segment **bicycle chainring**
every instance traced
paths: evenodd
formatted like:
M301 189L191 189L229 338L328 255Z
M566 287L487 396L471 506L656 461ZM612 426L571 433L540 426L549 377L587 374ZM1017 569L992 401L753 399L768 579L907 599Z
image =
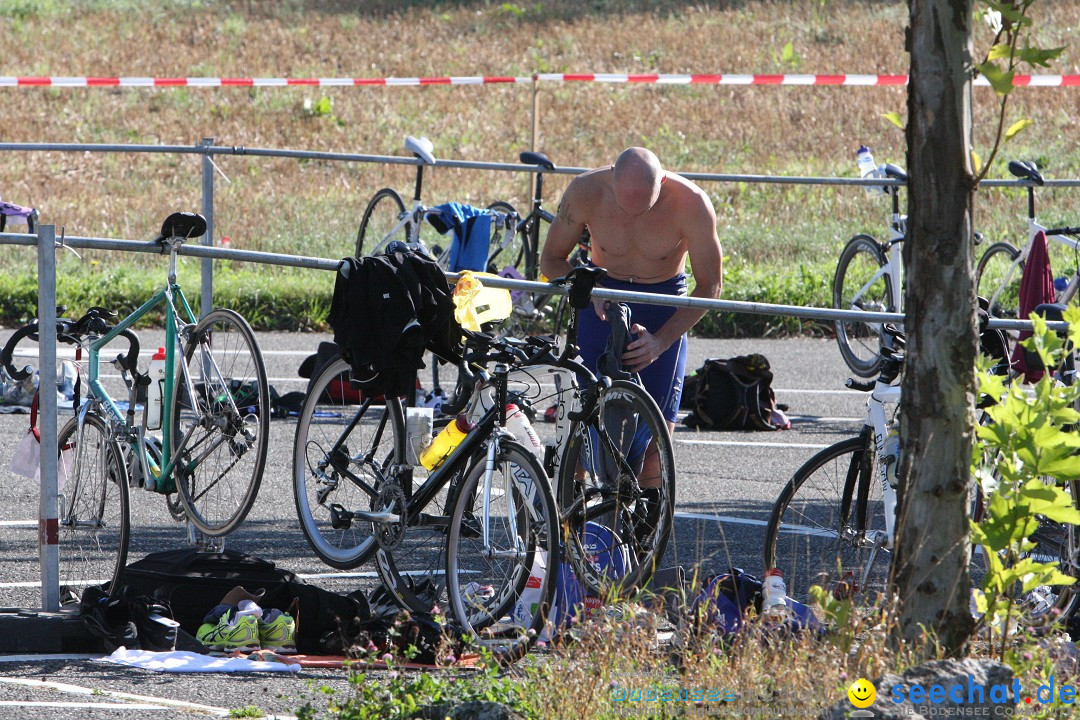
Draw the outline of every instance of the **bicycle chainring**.
M381 485L377 496L372 503L372 511L390 511L404 517L407 505L406 497L399 483L393 479L391 474ZM374 522L374 534L377 542L382 549L391 551L399 547L405 537L406 525L404 518L394 523Z

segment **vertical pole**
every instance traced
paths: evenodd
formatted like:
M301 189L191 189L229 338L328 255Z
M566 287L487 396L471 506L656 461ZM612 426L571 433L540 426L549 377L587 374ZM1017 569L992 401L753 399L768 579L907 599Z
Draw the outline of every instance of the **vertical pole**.
M539 83L538 74L534 73L532 77L531 127L530 146L531 151L536 152L538 139L539 127ZM530 180L529 185L529 193L528 198L533 198L535 194L535 187L536 177L535 173L529 173Z
M55 261L55 226L50 224L38 226L38 271L39 387L40 473L39 536L39 557L41 577L41 603L44 610L54 612L59 610L59 578L57 452L56 351L56 284Z
M206 230L201 243L205 246L213 246L214 230L214 167L211 155L205 152L202 157L202 213L206 221ZM213 308L213 260L209 258L202 258L201 270L200 318L204 316ZM201 143L203 147L208 148L214 146L214 138L204 138Z

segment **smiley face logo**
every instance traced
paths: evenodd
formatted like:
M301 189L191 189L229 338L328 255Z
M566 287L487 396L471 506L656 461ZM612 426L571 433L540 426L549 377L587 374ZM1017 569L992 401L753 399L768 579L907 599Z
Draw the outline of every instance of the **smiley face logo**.
M848 697L851 703L857 708L866 708L873 704L876 697L876 689L874 685L864 678L860 678L851 685L848 690Z

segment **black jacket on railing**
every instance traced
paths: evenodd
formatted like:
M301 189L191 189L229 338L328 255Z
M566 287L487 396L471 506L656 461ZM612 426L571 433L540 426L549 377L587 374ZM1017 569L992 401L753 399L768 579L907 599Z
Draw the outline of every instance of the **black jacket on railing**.
M366 390L402 396L411 395L415 390L416 371L424 367L423 356L425 349L448 361L459 362L461 349L461 329L454 317L452 291L439 267L425 253L399 245L397 251L364 258L346 258L337 276L328 320L334 331L334 342L342 348L342 355L352 366L353 376Z

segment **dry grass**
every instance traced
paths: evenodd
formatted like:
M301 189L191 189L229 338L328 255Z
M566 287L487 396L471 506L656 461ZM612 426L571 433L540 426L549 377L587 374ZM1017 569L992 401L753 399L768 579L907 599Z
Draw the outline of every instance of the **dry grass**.
M127 0L0 0L0 75L323 76L527 75L537 71L905 73L908 63L902 46L907 3L864 0L720 2L482 2L164 2L150 7ZM0 121L4 141L192 144L211 136L221 145L400 154L405 134L427 134L442 158L510 162L529 146L531 93L529 86L254 89L5 89ZM855 175L854 148L871 144L879 161L904 162L904 134L881 118L881 112L906 110L903 88L683 87L544 84L540 94L540 148L563 166L607 164L624 146L648 145L673 170L730 173ZM218 178L216 232L233 238L233 246L335 257L347 254L366 201L378 186L411 187L411 168L229 157L217 161L229 182ZM149 237L167 211L200 206L200 160L193 156L7 152L0 164L0 196L41 208L43 219L77 234L140 238ZM794 261L830 267L841 243L860 229L883 233L886 207L854 189L703 183L716 204L725 251L732 261L790 272ZM1005 154L1048 158L1052 177L1078 176L1076 89L1019 90L1011 112L1038 120ZM479 204L507 198L523 207L528 186L524 175L443 169L433 173L424 194L431 203L451 199ZM988 192L981 195L979 225L993 240L1020 234L1023 199ZM1068 44L1080 19L1080 5L1063 0L1039 2L1039 41L1047 45ZM986 148L994 102L990 89L975 89L978 146ZM1043 194L1047 217L1075 217L1080 209L1072 190ZM305 114L303 103L325 95L333 101L333 117ZM553 177L548 194L553 206L568 178ZM0 269L30 262L18 251L6 254ZM1078 73L1076 53L1069 53L1056 71ZM796 56L785 62L780 52L790 41Z

